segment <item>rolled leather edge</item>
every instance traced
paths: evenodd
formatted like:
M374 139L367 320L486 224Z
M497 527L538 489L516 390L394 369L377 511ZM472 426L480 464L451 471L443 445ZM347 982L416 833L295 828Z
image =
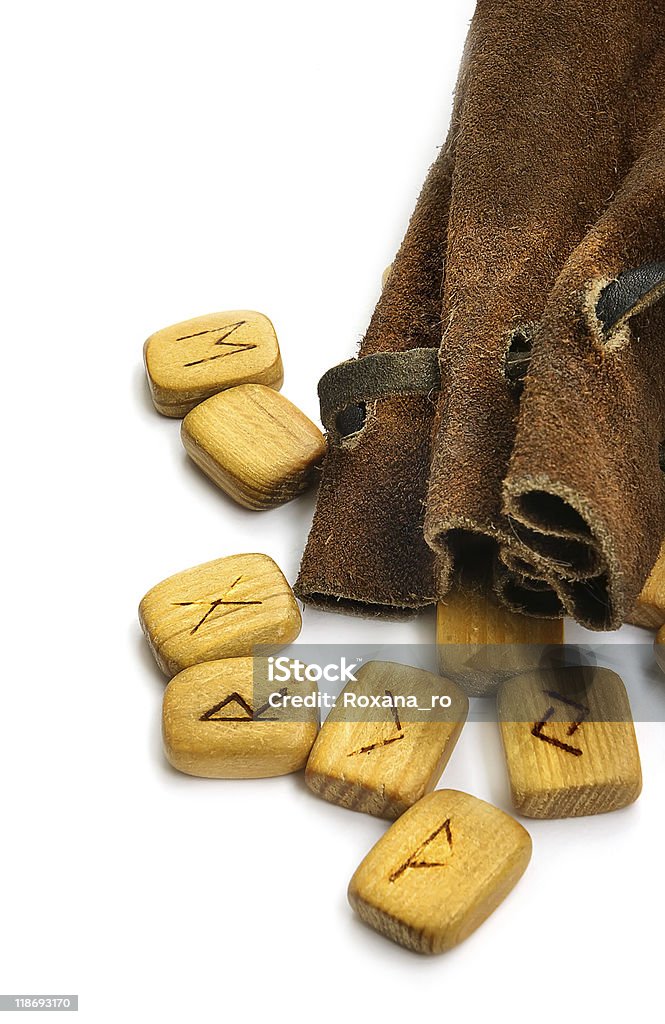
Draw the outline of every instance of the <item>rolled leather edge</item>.
M550 297L532 357L522 401L514 449L504 485L504 512L513 522L529 530L532 538L549 537L549 570L559 579L558 589L568 610L582 624L593 630L617 629L630 615L657 557L665 528L665 477L660 464L665 428L665 178L665 114L658 119L618 193L568 261ZM591 546L601 554L596 578L575 578L579 564L569 548L572 537L582 550Z
M478 548L511 549L530 549L532 560L549 567L557 539L542 531L530 536L528 524L509 520L503 509L503 483L510 465L531 346L536 346L548 300L563 268L631 166L633 153L624 136L625 83L634 68L635 52L649 36L648 25L635 24L625 8L611 28L618 45L611 63L602 47L608 30L587 6L572 0L550 5L531 0L478 3L467 42L461 78L463 86L446 255L447 267L442 317L444 328L440 349L442 386L436 418L424 529L427 541L441 558L452 560L459 569L478 560ZM598 547L591 539L568 538L575 577L593 579L605 570ZM523 54L530 74L515 76L515 52ZM584 53L582 64L571 55Z
M567 610L579 623L593 630L617 629L629 616L657 556L665 522L665 485L659 463L659 448L663 426L665 366L657 350L665 333L665 310L641 314L626 345L607 354L594 348L596 342L581 331L565 332L565 342L546 345L532 366L509 472L504 483L504 509L512 521L528 528L527 539L549 536L549 571L558 579L557 589ZM584 550L587 542L599 550L601 564L595 577L581 578L571 539L561 534L575 519L578 550Z

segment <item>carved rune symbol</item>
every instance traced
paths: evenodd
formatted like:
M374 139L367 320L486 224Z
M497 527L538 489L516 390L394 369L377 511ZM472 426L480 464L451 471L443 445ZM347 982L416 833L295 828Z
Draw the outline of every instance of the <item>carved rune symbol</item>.
M446 867L453 849L453 840L451 826L451 819L448 818L424 840L404 863L389 876L389 881L394 882L409 869L414 869L438 867ZM424 852L442 833L445 844L445 860L439 861L429 861L423 859Z
M373 743L351 752L346 755L349 757L368 753L376 749L390 745L404 738L404 735L396 706L395 705L393 694L389 690L385 690L385 694L389 699L391 703L391 711L395 728L398 734Z
M235 691L206 711L200 716L199 721L223 722L251 722L261 719L265 721L276 721L276 717L266 718L265 713L271 706L268 701L255 711L252 707L238 692ZM224 715L220 714L223 709L232 704L245 713L241 715ZM286 687L277 692L283 697L288 692Z
M242 574L236 579L227 592L224 597L210 601L193 601L175 602L175 606L184 607L199 605L208 606L208 609L203 616L190 631L190 635L194 635L212 614L217 609L222 606L234 606L257 605L263 604L260 600L240 601L227 600L228 597L243 578Z
M188 340L209 335L221 335L214 340L209 339L214 345L226 350L183 364L186 367L192 367L203 363L257 348L257 344L226 340L248 322L244 320L213 329L204 330L191 335L183 336L176 339L179 341Z
M543 732L545 726L555 713L555 708L551 705L545 713L541 721L535 723L530 733L536 738L574 756L583 756L583 749L548 735ZM568 698L554 691L544 690L544 694L554 701L572 708L577 712L576 720L569 725L566 735L571 738L579 729L590 713L590 709L584 705Z

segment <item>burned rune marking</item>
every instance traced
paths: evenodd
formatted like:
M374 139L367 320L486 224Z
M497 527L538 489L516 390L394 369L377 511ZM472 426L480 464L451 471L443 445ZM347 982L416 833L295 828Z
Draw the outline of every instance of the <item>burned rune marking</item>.
M536 738L574 756L582 756L584 751L580 748L548 735L543 732L545 726L555 713L555 708L551 705L545 713L541 721L535 723L530 733ZM590 709L584 705L568 698L555 691L546 690L542 692L555 701L577 710L577 719L569 725L566 735L571 738L578 730L590 714Z
M428 861L422 859L426 848L443 832L449 850L452 854L453 848L453 840L451 826L451 819L449 817L425 839L404 863L389 876L389 881L394 882L409 869L415 869L447 866L448 858L444 861Z
M230 722L251 721L253 718L253 709L238 692L233 692L225 698L206 711L200 716L199 721L225 721ZM222 710L230 704L234 704L244 711L244 715L240 716L223 716L219 714Z
M389 699L391 703L391 711L395 724L397 730L401 732L401 724L399 716L394 697L391 691L387 690L384 692Z
M216 341L212 344L228 350L185 363L183 367L192 367L207 362L257 348L257 344L227 341L228 338L248 322L243 320L220 328L204 330L191 335L183 336L176 339L178 341L187 340L213 334L222 334Z
M390 745L404 738L404 734L402 728L398 712L394 700L394 696L388 689L384 692L391 702L391 712L398 735L386 738L351 752L346 755L349 757L368 753L378 748Z
M235 691L206 711L199 717L199 721L226 722L251 722L261 719L265 721L276 721L276 717L266 718L265 713L271 706L268 701L255 711L252 707L238 692ZM228 716L219 714L223 709L232 704L236 705L245 713L242 715ZM287 688L283 688L277 693L283 697L288 693Z
M199 605L208 606L208 609L202 617L190 631L190 635L195 634L212 614L217 609L222 606L234 606L257 605L263 604L260 600L239 601L227 600L228 597L234 589L240 582L244 576L241 575L236 579L227 592L224 597L210 601L193 601L175 602L175 606L184 607Z
M385 747L394 743L404 738L403 733L394 737L388 738L385 739L358 749L347 754L348 757L371 752L371 751L381 747Z

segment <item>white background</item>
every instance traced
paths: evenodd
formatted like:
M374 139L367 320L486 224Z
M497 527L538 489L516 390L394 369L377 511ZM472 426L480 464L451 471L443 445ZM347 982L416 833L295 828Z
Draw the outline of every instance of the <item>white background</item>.
M350 1020L492 1020L641 1019L660 990L665 752L662 724L639 726L646 789L639 803L626 811L594 819L527 824L534 838L534 859L523 881L496 914L462 947L442 958L417 958L357 923L344 897L349 877L386 824L317 801L298 777L244 783L195 780L173 772L160 754L160 702L164 683L140 635L135 608L146 589L175 571L233 552L264 550L294 579L313 507L311 497L261 515L235 506L186 461L178 424L154 413L145 387L140 350L146 335L173 322L219 309L255 308L271 316L278 330L286 371L284 393L316 419L315 385L324 369L353 353L378 295L381 271L393 257L425 172L446 132L451 96L472 2L188 2L10 2L3 6L0 46L3 110L2 398L4 415L3 693L0 732L2 823L0 902L0 992L79 992L83 1021ZM468 725L442 782L510 808L495 726ZM400 626L364 623L305 610L302 640L433 641L433 616Z

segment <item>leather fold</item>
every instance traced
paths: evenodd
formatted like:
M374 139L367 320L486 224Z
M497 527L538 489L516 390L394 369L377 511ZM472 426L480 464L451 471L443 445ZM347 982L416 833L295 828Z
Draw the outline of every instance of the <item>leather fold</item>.
M442 387L437 410L425 523L425 538L451 572L444 583L492 561L496 595L513 610L543 617L570 614L591 629L616 629L629 614L658 553L665 526L660 448L663 438L663 311L665 244L665 147L662 133L665 13L660 5L633 0L617 4L611 25L590 4L569 0L557 4L511 1L479 3L467 43L465 100L462 105L450 211L440 354ZM522 54L521 75L515 76L514 52Z
M543 618L569 614L593 630L615 629L628 617L657 556L665 530L665 223L665 4L644 0L615 0L611 14L595 0L478 0L461 66L448 141L433 166L356 360L335 367L321 382L321 403L329 444L314 520L296 588L299 597L318 606L378 615L405 614L442 598L458 581L491 576L497 596L508 608Z
M504 486L504 509L516 534L554 576L565 609L579 621L593 629L616 629L629 615L658 555L665 527L665 479L659 462L665 430L665 302L665 264L657 258L665 252L665 121L660 121L649 135L640 154L611 203L569 259L548 302L527 377L516 440Z
M412 613L437 599L436 558L423 537L423 514L430 460L430 438L435 406L427 382L438 383L436 352L439 344L442 277L454 142L451 136L430 169L405 236L358 353L358 359L334 369L321 380L321 399L328 444L313 522L294 590L299 598L313 606L329 610L397 618ZM395 378L385 368L411 367L420 362L419 386L409 394L396 393Z

